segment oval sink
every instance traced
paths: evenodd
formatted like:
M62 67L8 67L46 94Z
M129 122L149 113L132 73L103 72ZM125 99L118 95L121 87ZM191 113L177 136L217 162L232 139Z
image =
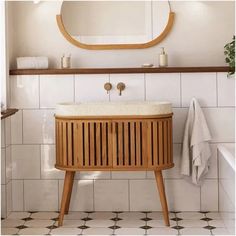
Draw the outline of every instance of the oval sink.
M57 104L56 109L56 115L59 116L77 116L75 117L82 116L118 116L131 115L129 116L138 115L157 115L168 114L172 113L172 106L170 102L161 102L153 101L137 102L97 102L75 103L65 103Z

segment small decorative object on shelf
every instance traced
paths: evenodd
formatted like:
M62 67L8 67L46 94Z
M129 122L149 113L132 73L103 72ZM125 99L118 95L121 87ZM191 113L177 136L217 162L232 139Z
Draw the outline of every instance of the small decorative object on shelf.
M168 56L165 52L164 48L163 46L160 54L159 57L159 66L162 67L167 67L168 65Z
M63 53L63 56L61 58L61 68L63 69L67 69L71 67L71 55L67 56L66 57Z
M226 57L225 60L225 62L229 64L230 70L228 73L228 77L235 74L235 36L233 36L233 40L229 43L224 46L224 53Z

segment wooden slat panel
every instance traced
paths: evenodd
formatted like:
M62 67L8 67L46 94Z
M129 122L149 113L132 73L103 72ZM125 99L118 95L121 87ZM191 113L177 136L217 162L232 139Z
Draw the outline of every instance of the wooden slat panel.
M158 134L157 132L158 126L156 121L154 121L153 124L153 145L152 143L153 147L153 163L154 165L158 165L158 141L157 137L158 139Z
M136 165L139 166L141 165L141 145L140 130L140 122L136 122Z
M128 122L124 122L124 138L123 136L124 140L124 158L123 156L124 161L124 165L127 166L129 165L129 157L130 159L129 153L130 155L129 150L129 135Z
M78 163L79 163L79 159L78 154L79 156L79 150L78 135L78 124L77 122L73 122L74 129L73 132L73 141L74 145L73 146L73 157L74 165L75 167L79 166Z
M78 144L77 142L78 148L78 164L79 166L83 166L84 164L83 159L84 161L84 146L83 142L84 144L83 131L83 124L82 122L78 122L78 128L77 132L78 136L77 135L78 139Z
M147 131L148 123L146 122L142 122L142 130L141 128L142 136L142 141L141 139L142 145L142 160L141 165L144 167L148 166L147 165L147 149L148 151L147 146Z
M106 131L106 124L104 121L102 124L102 165L105 166L106 166L106 156L107 156L106 152L107 148L106 137L107 136Z
M124 133L123 128L123 124L122 122L118 122L118 158L119 156L118 161L118 165L120 166L124 165L123 160L124 155L123 150L124 152L123 141Z
M162 128L163 126L162 121L159 121L159 128L158 132L159 130L158 134L159 146L159 165L163 165L163 150L164 152L163 147L163 128Z
M63 165L63 123L61 122L59 122L59 134L60 132L59 137L59 161L60 165Z
M84 154L85 166L89 166L89 129L88 131L89 127L88 129L89 126L88 122L84 122L84 149L85 147Z
M67 124L67 142L68 158L68 165L71 166L72 166L72 147L73 149L72 144L72 124L73 123L69 122Z
M68 123L64 122L62 124L63 128L62 126L63 132L63 137L62 135L63 141L63 165L67 166L68 162L67 164L67 124Z
M112 152L113 166L118 166L118 161L119 163L118 158L119 160L118 151L118 139L117 134L118 136L118 129L117 124L118 123L114 122L112 124L112 146L113 144Z
M56 130L56 163L59 164L59 133L60 135L59 130L59 124L58 123L60 122L56 121L55 120Z
M131 146L130 150L131 166L135 166L136 165L135 160L135 135L134 122L130 122L130 148Z
M167 164L168 162L168 145L167 147L168 137L167 122L168 121L164 121L163 124L163 144L164 152L163 159L164 157L163 164Z
M97 166L101 166L101 137L100 139L101 135L100 123L96 123L96 164Z
M113 152L112 148L115 141L116 144L116 137L114 136L115 139L112 143L112 123L110 122L108 122L108 165L111 166L112 166L113 162L112 154ZM116 154L115 152L114 160L116 160L115 157L116 159Z
M94 122L90 122L90 166L94 166L95 162L95 146L94 148L95 142L95 138L94 127L95 123Z

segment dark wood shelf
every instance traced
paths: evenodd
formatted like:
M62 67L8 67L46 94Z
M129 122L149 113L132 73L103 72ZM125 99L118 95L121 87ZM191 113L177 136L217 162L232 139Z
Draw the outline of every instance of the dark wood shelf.
M221 66L217 66L219 67L171 67L161 68L157 67L147 68L140 67L134 68L82 68L60 69L20 69L10 70L10 75L40 75L61 74L103 74L136 73L176 73L207 72L227 72L229 71L229 67Z
M6 118L10 116L15 114L18 110L18 109L11 108L13 109L11 109L10 107L9 109L2 111L1 112L1 120Z

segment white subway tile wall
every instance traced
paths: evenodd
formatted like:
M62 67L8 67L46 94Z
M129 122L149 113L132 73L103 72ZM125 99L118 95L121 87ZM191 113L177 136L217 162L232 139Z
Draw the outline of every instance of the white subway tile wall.
M31 210L43 211L58 210L63 186L64 173L55 169L54 113L55 104L63 102L103 101L138 100L167 100L173 103L173 127L174 157L175 167L169 170L163 171L170 210L194 211L199 210L218 210L217 160L216 147L218 143L234 142L234 79L227 77L227 73L172 73L168 74L105 74L101 75L19 76L11 76L11 105L21 109L11 120L12 161L13 175L12 185L13 199L12 206L14 211ZM70 211L84 210L109 211L114 210L131 211L148 210L161 210L158 193L152 172L118 172L84 171L76 174ZM202 186L194 186L180 175L179 170L182 138L190 100L194 96L199 99L208 122L213 139L211 144L212 153L210 170ZM120 97L116 87L118 82L124 82L127 86ZM114 88L107 94L103 87L106 82L110 82ZM2 142L2 148L6 147L5 138ZM2 136L7 136L4 128Z

